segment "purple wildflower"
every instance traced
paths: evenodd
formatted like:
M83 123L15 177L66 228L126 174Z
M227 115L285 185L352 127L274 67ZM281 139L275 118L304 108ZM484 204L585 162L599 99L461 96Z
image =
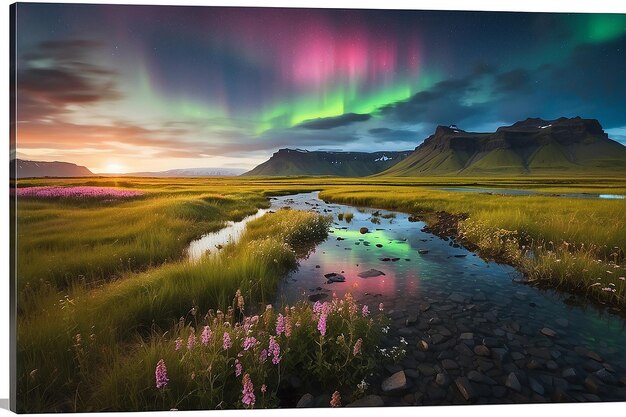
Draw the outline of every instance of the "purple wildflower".
M212 336L212 332L211 331L210 326L205 326L202 333L201 338L202 344L206 346L208 345L210 340Z
M182 339L180 337L175 340L175 351L179 351L182 347L182 343L183 343Z
M268 355L273 357L272 358L272 363L275 365L279 364L281 360L280 353L280 346L278 342L276 340L274 336L270 336L268 351Z
M260 359L263 364L267 359L268 355L268 351L265 349L263 349L260 353Z
M235 361L235 373L236 377L239 377L242 373L243 370L241 362L237 359Z
M224 332L223 339L223 346L224 350L228 350L231 346L232 348L232 341L230 336L228 332Z
M254 388L249 374L246 373L242 380L243 388L242 392L243 396L242 399L242 403L248 407L253 407L256 399L254 393Z
M158 363L157 364L155 371L156 383L156 388L160 389L164 387L168 384L169 380L167 374L167 369L165 363L163 359L160 359Z
M194 332L192 332L189 336L188 338L187 345L188 350L192 350L194 346L196 341L196 337Z
M367 305L364 305L362 309L362 315L363 317L367 317L370 313L369 308Z
M321 335L324 336L326 335L327 326L326 319L326 315L322 314L319 319L317 326L317 328L320 332Z
M255 337L247 337L244 339L243 346L244 350L248 350L256 345L257 341Z
M276 335L279 336L283 333L285 332L285 322L284 317L283 315L279 313L277 318L276 325Z
M71 186L67 187L59 186L36 186L34 187L21 187L16 189L16 193L17 197L46 198L89 198L100 199L109 198L113 199L117 198L119 199L130 198L143 195L143 191L129 190L111 187L83 186Z
M313 306L313 313L316 314L320 314L322 310L322 304L318 301L316 301Z

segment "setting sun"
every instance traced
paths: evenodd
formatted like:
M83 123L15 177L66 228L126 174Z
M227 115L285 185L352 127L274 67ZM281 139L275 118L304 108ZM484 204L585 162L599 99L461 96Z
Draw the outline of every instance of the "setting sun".
M104 169L104 173L106 173L117 174L126 172L126 168L121 164L116 162L108 162Z

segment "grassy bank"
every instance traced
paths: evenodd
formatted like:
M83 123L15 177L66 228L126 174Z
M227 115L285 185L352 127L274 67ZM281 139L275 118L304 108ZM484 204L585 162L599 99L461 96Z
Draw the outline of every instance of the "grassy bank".
M417 187L387 187L366 185L359 187L338 187L322 191L319 197L335 202L360 206L392 209L422 215L438 211L445 211L449 213L466 213L470 216L458 226L463 238L478 247L482 255L506 261L520 268L532 280L539 280L569 290L583 292L600 301L622 306L626 305L626 283L620 277L626 276L624 261L624 250L626 246L626 218L622 215L626 210L626 200L607 200L579 199L543 196L511 196L453 192ZM560 192L568 192L569 188L562 188Z
M23 400L23 411L66 410L89 409L85 402L93 385L92 379L102 366L118 361L136 341L174 327L181 319L183 323L195 320L198 312L205 312L212 308L225 309L236 290L240 288L252 305L267 301L273 294L278 281L285 273L296 265L297 253L302 253L325 236L330 220L315 214L286 210L282 210L253 221L238 243L226 246L220 256L204 258L198 263L176 262L140 273L130 273L118 280L95 289L77 287L58 303L24 315L18 321L18 397Z

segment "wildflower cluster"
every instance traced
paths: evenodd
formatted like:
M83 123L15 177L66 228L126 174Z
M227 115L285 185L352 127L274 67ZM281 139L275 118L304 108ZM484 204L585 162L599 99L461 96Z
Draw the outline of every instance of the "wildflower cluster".
M311 384L332 384L336 386L355 386L371 373L381 355L377 348L385 316L371 314L368 306L358 306L350 294L342 298L333 297L332 302L316 303L301 302L295 306L276 309L269 304L262 314L249 316L244 313L244 299L239 291L227 312L210 310L205 317L205 322L196 329L188 325L179 325L172 340L164 345L155 369L157 392L171 397L172 403L182 408L181 401L191 404L202 404L203 408L212 408L219 404L246 408L275 407L279 402L277 395L280 380L294 374ZM333 401L336 406L341 405L338 391ZM342 372L335 372L341 366Z
M22 187L15 189L16 197L45 198L84 199L82 198L95 199L125 199L140 196L144 194L142 191L134 190L129 190L111 187L83 186L36 186L32 187Z

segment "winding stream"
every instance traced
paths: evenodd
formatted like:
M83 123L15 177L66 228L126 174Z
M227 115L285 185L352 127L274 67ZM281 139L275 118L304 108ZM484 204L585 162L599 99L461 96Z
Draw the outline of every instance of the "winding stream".
M398 366L387 366L385 377L402 370L408 382L401 395L389 395L372 386L388 405L565 401L626 400L626 332L623 318L579 303L572 305L572 298L558 292L542 290L513 281L521 274L512 267L484 260L453 242L422 231L425 223L409 221L409 216L403 213L325 203L316 192L271 198L271 210L289 207L333 216L334 221L327 239L316 247L280 285L276 303L294 303L304 297L322 300L349 292L373 311L382 303L392 325L384 345L397 345L401 337L407 341L407 355ZM352 221L338 220L337 213L353 213ZM426 352L417 347L420 340L429 344ZM330 281L324 275L335 273Z

